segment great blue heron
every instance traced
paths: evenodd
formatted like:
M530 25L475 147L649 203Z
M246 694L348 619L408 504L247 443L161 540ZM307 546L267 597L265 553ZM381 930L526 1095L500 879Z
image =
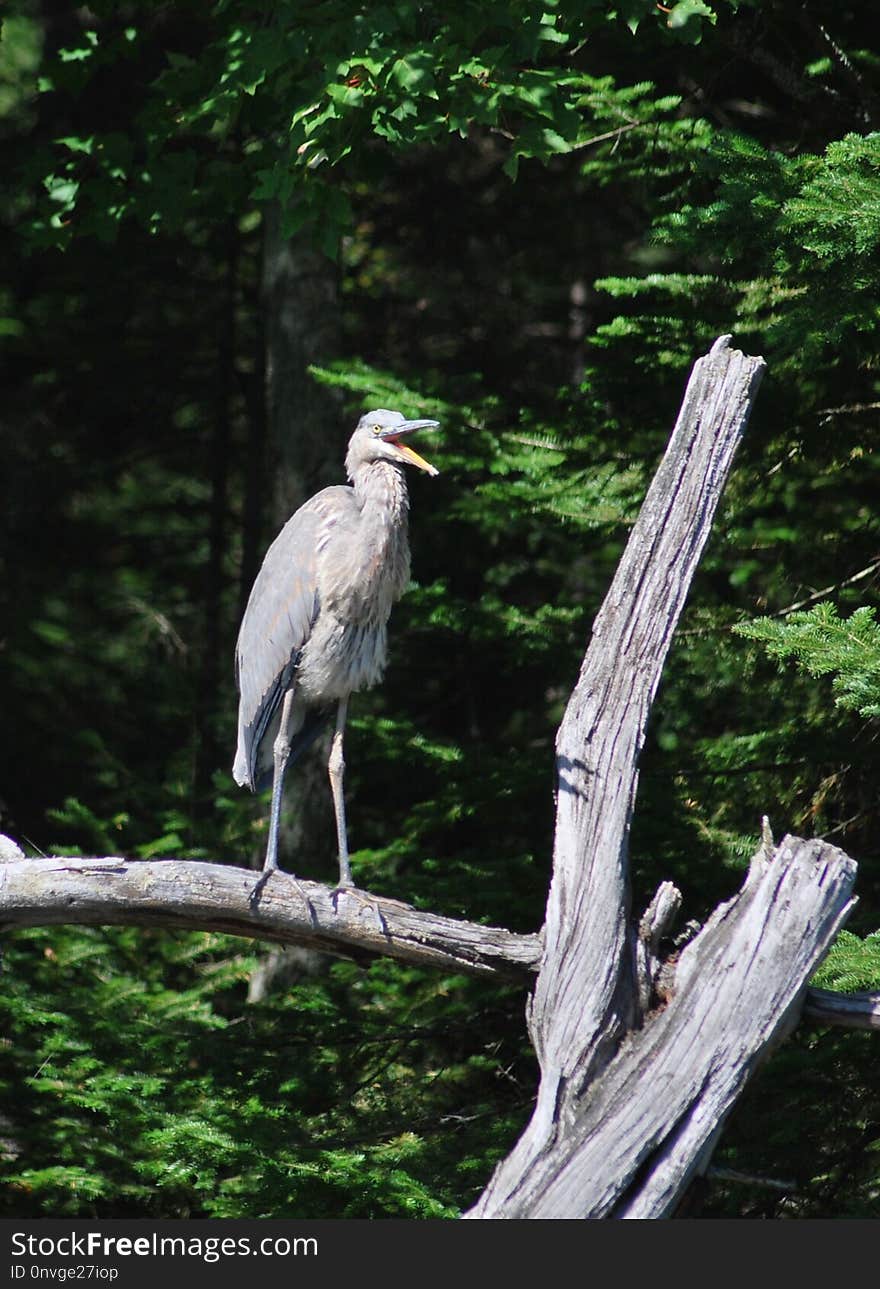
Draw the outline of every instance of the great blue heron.
M286 766L314 740L336 703L336 721L328 765L336 821L340 887L353 887L349 860L343 786L343 742L349 694L380 680L387 659L387 623L393 603L401 596L409 580L408 497L404 466L411 463L433 476L439 472L401 440L416 430L438 427L437 420L406 420L399 412L380 409L362 416L349 442L345 466L350 485L327 487L298 508L270 547L252 589L240 629L236 651L236 677L240 695L237 748L233 771L237 784L256 790L272 780L272 800L268 841L260 886L277 866L278 827Z

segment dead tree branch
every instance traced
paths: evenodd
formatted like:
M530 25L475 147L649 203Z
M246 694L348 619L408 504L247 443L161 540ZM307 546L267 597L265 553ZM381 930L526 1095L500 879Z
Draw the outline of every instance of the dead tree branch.
M530 1025L543 1070L539 1115L550 1133L560 1092L574 1093L606 1063L634 1014L633 954L628 917L628 840L638 778L638 763L650 710L671 641L764 370L764 362L730 349L726 335L695 365L668 448L651 485L605 601L593 625L592 638L557 738L558 797L554 868L547 909L544 963L537 984Z
M300 946L360 960L382 955L423 966L526 982L536 967L540 952L540 938L422 912L400 902L362 893L336 892L323 885L278 873L263 889L258 902L251 899L258 874L220 864L167 860L138 862L119 858L40 858L0 862L0 922L7 927L74 923L99 925L118 924L211 931Z
M819 1025L848 1028L880 1030L880 993L869 991L845 994L811 987L807 992L803 1014L804 1018Z
M0 925L8 930L39 925L136 925L194 931L216 931L261 941L317 949L329 954L368 962L373 956L389 956L428 967L531 985L540 964L541 938L434 915L377 895L353 905L324 885L299 880L310 909L293 883L285 886L283 873L254 912L249 898L257 876L250 870L178 860L133 861L120 858L27 858L11 840L0 836ZM809 988L803 1016L825 1026L880 1029L880 994L845 994ZM678 891L666 882L642 921L640 990L643 1010L647 1009L661 962L657 955L656 932L666 924L660 920L678 909Z
M659 905L646 916L642 949L630 924L628 841L646 724L670 643L763 372L764 361L730 349L725 336L694 367L677 423L600 613L557 739L558 798L554 869L547 909L544 956L528 1021L543 1073L533 1120L468 1216L513 1217L665 1216L673 1212L693 1174L705 1168L722 1123L753 1067L798 1017L810 974L850 909L855 865L826 843L787 839L775 853L767 835L740 896L721 908L683 953L674 976L672 1001L639 1024L648 982L658 976L652 960Z
M559 1148L539 1157L496 1209L491 1188L480 1202L488 1216L527 1217L666 1217L672 1215L693 1175L705 1169L724 1121L754 1069L798 1021L807 980L853 906L854 862L826 843L787 837L769 857L760 849L739 895L719 908L682 955L676 969L672 999L629 1036L601 1078L592 1083L588 1097L566 1104L567 1120Z

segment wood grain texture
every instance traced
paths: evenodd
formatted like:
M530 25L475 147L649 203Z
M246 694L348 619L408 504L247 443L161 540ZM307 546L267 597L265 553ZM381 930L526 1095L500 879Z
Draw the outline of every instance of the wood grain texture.
M379 955L438 969L526 982L538 964L541 938L422 912L404 903L360 892L338 891L282 873L274 874L255 902L252 897L259 875L253 871L216 864L173 860L135 861L112 857L17 859L0 864L0 922L7 927L65 923L137 925L217 931L285 944L294 944L363 961Z
M546 1080L584 1082L605 1061L632 1018L634 1000L628 925L628 841L638 778L638 762L649 714L672 638L764 370L764 362L731 349L725 335L694 366L668 447L652 482L607 595L593 625L592 637L557 737L558 792L553 876L547 906L544 960L531 1012L531 1031Z
M846 994L811 987L807 992L803 1014L805 1019L822 1026L880 1030L880 993L873 991L865 991Z
M671 641L765 367L764 361L729 348L730 336L722 336L693 368L667 449L651 484L608 593L595 621L582 666L557 736L557 808L553 871L546 912L544 956L529 1014L529 1027L541 1067L541 1081L533 1119L509 1157L501 1164L473 1215L502 1217L522 1210L518 1197L524 1179L570 1131L581 1093L603 1070L639 1014L638 955L629 917L629 836L647 720Z
M740 893L720 907L680 957L671 1001L630 1034L602 1076L594 1081L555 1149L539 1157L495 1216L663 1218L672 1215L693 1175L705 1166L721 1127L752 1072L798 1020L807 981L851 909L855 863L828 843L786 837L769 859L760 852Z
M554 871L548 903L544 955L529 1020L543 1074L535 1113L525 1132L468 1217L663 1217L673 1213L694 1173L705 1167L727 1114L754 1068L799 1017L809 978L852 906L854 862L830 845L790 838L774 849L768 828L741 893L719 909L682 953L674 971L663 969L666 1004L643 1016L658 974L657 939L678 900L673 888L661 889L636 934L630 920L628 842L646 723L668 650L762 375L764 362L729 349L729 337L721 337L692 371L676 426L601 611L556 743L559 781Z

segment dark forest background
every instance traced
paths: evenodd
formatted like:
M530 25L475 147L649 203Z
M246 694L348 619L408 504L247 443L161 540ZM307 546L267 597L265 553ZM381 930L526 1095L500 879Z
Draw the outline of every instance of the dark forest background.
M599 604L674 420L689 367L721 332L770 367L665 674L643 761L632 847L637 912L664 877L684 889L686 917L698 918L737 888L766 812L775 831L829 837L860 862L857 912L819 977L827 987L869 988L880 978L880 631L873 616L880 590L880 56L873 3L531 0L363 5L349 0L19 2L6 10L0 43L0 318L4 363L0 442L0 827L34 853L175 857L260 864L268 807L232 783L236 699L231 656L243 604L265 548L294 507L319 486L342 481L344 445L362 409L381 405L443 422L424 450L442 474L410 479L414 584L391 618L391 662L383 687L353 700L346 752L353 867L360 885L432 910L530 931L540 925L551 863L554 736ZM371 969L209 935L52 927L8 937L0 1005L0 1214L180 1217L453 1216L474 1199L528 1117L536 1080L521 991L378 961ZM875 1037L801 1027L756 1079L724 1133L715 1162L747 1176L705 1182L691 1210L709 1217L880 1216L880 1063ZM308 878L333 881L336 850L320 749L291 775L282 862Z

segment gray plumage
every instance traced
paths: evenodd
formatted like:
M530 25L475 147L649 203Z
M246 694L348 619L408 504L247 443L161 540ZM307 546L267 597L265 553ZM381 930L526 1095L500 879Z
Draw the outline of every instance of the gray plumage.
M387 661L387 622L394 602L401 596L409 580L408 505L405 466L411 463L433 475L438 471L400 440L417 429L437 427L436 420L407 421L397 412L380 409L363 416L349 442L345 465L351 485L325 488L298 509L269 548L250 595L236 647L236 677L240 695L237 748L233 770L236 783L257 790L271 773L273 784L272 809L264 872L277 867L277 832L286 766L312 739L335 704L336 727L328 766L336 816L341 885L351 885L342 784L343 769L342 746L349 694L379 681Z

